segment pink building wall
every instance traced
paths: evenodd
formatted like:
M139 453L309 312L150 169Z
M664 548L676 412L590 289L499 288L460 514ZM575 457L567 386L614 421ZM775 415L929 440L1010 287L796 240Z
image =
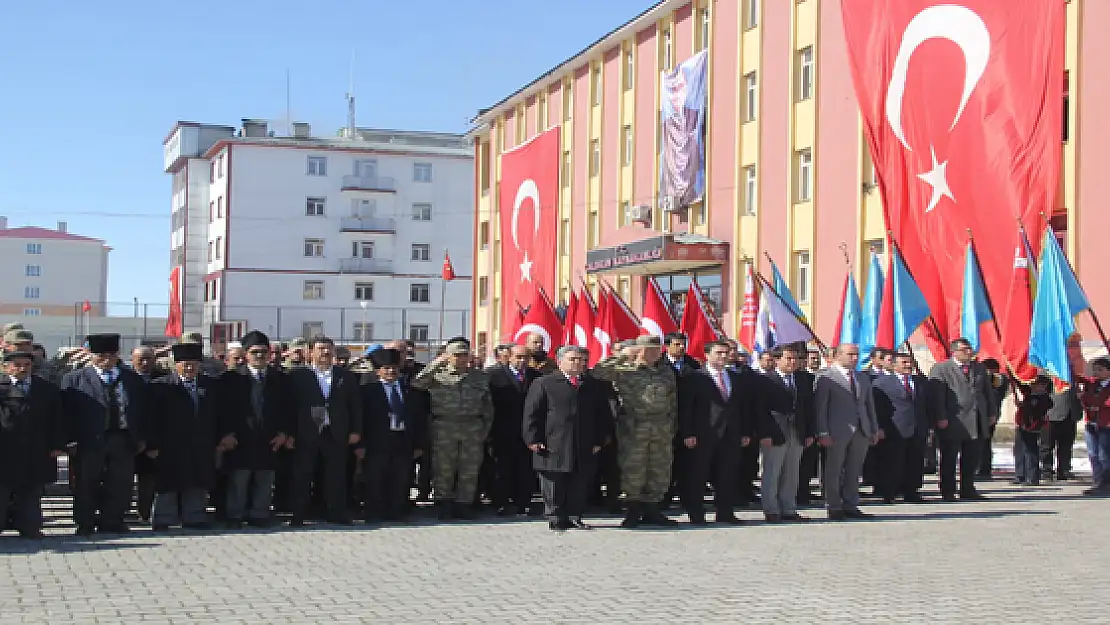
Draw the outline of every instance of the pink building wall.
M618 220L620 181L620 138L622 126L620 117L621 99L621 48L613 48L604 53L602 59L602 125L600 134L602 155L600 175L600 197L597 205L600 212L600 239L603 243L611 238L618 227Z
M572 166L574 174L572 189L572 224L571 266L574 273L585 264L585 251L587 247L587 239L589 212L587 197L589 178L589 125L590 105L589 82L589 65L584 65L574 71L573 98L574 102L573 117L574 145L572 153Z
M739 38L740 2L719 2L712 7L715 12L710 52L712 90L709 105L707 160L707 196L709 236L726 241L733 241L735 221L739 218L740 211L736 203L736 186L739 182L737 155L737 139L739 132L739 104L735 87L739 74L738 56L735 52L736 42ZM728 302L731 290L736 287L730 283L729 274L732 262L723 267L722 283L723 287L722 302ZM731 334L733 330L733 316L726 305L726 310L720 311L725 331ZM740 253L739 246L733 245L730 250L730 261L736 259Z
M792 159L790 128L793 94L790 76L794 53L791 37L794 2L764 2L762 15L763 45L758 72L760 105L758 111L762 131L757 176L757 182L760 200L757 209L760 247L769 253L783 272L789 271L790 263L787 233L787 211L791 210L791 201L789 169Z
M548 88L547 104L548 108L548 123L547 127L540 130L544 130L562 124L562 84L560 80Z
M1110 57L1110 37L1106 36L1104 25L1110 24L1110 2L1088 2L1079 6L1082 18L1079 22L1079 56L1088 61L1079 63L1079 75L1071 79L1071 97L1078 98L1075 119L1072 126L1072 141L1081 141L1077 146L1077 207L1081 215L1075 223L1068 223L1069 231L1075 232L1078 252L1073 262L1095 311L1105 315L1110 314L1110 282L1101 277L1110 265L1110 247L1105 244L1105 233L1110 230L1110 212L1105 209L1106 197L1105 180L1110 167L1105 146L1110 145L1110 125L1103 114L1110 99L1110 75L1101 61ZM1098 340L1098 335L1087 315L1083 315L1081 328L1085 341Z
M656 29L652 27L639 32L636 36L635 56L636 70L634 78L635 110L633 125L635 155L633 162L633 205L654 205L656 134L659 116L656 107L656 94L658 90L658 75L654 69L658 43ZM643 234L645 230L643 226L637 225L626 229Z
M517 120L514 112L507 112L504 121L504 141L503 146L505 151L510 150L517 145L516 136L516 128Z
M525 117L524 121L525 125L525 141L533 137L537 134L537 98L534 96L526 99L525 108Z

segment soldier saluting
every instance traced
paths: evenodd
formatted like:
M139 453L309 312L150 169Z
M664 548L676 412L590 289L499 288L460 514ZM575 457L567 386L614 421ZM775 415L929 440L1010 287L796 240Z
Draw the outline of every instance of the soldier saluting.
M446 343L445 352L414 377L411 384L413 388L427 391L430 399L432 452L434 458L433 471L433 485L439 518L444 521L453 517L468 518L472 517L471 506L475 493L484 450L484 443L490 432L493 419L493 407L490 394L488 373L471 367L469 340L457 336Z

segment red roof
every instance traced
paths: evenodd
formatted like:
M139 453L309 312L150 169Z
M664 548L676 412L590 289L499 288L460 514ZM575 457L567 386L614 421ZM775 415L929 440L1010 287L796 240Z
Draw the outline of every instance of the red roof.
M0 229L0 237L9 238L43 239L58 240L83 241L104 243L104 241L99 239L72 234L51 229L29 226L31 227L23 227Z

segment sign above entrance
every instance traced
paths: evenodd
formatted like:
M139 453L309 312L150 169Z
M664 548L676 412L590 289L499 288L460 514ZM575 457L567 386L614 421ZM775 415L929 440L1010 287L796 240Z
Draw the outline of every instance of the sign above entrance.
M606 248L587 251L586 268L587 273L618 273L628 275L645 275L688 271L704 267L724 264L728 260L729 243L696 235L667 234Z

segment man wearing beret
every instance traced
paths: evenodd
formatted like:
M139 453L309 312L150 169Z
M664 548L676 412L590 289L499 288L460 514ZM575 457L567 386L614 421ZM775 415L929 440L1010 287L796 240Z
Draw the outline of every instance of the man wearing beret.
M448 341L443 355L438 357L412 380L413 388L427 390L430 399L432 448L434 457L433 474L434 495L440 519L445 520L455 517L470 518L484 451L484 443L490 433L493 419L493 407L489 388L488 375L483 371L471 368L470 343L466 338L456 337Z
M23 538L38 539L42 537L42 518L41 501L44 485L57 479L57 457L64 453L66 442L62 420L60 390L53 382L32 373L33 361L31 353L8 350L3 357L4 374L0 374L0 521L7 520L10 502L14 527Z
M87 336L88 350L91 355L87 366L67 373L62 382L63 411L68 421L69 440L76 445L76 461L70 465L75 474L74 493L74 517L77 535L87 537L97 530L106 533L122 533L128 531L123 518L130 504L134 479L134 457L145 450L146 412L144 382L140 376L119 364L120 338L118 334L98 334Z

